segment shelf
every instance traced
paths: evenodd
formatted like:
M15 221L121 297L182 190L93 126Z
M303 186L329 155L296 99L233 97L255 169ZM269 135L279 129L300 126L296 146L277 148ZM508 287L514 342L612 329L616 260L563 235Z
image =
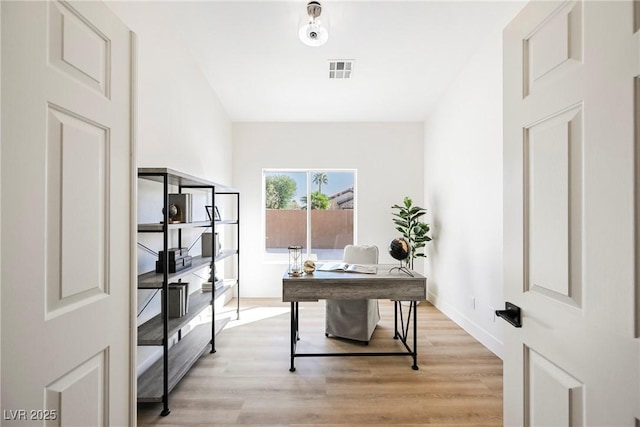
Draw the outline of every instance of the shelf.
M138 168L138 176L139 178L162 183L164 182L164 176L166 175L168 180L168 184L190 188L209 188L213 187L218 188L221 194L233 194L238 193L238 190L215 182L203 179L184 173L167 168Z
M214 325L210 322L195 327L182 336L181 332L188 331L187 325L199 323L198 315L207 315L215 319L215 300L222 301L228 292L236 288L240 294L239 273L239 256L234 266L237 275L235 279L224 279L221 287L216 290L204 292L200 290L189 293L187 314L179 318L169 318L166 312L162 311L137 328L138 346L155 346L162 349L162 356L138 377L138 402L163 402L162 414L166 415L170 412L168 395L208 347L215 347L215 337L230 319L215 320ZM168 168L138 168L138 179L159 183L146 187L162 188L163 201L167 202L169 195L176 191L183 194L186 189L195 189L207 196L207 202L215 206L218 194L223 201L231 195L236 215L228 215L228 219L201 221L186 223L165 223L161 222L138 224L137 233L157 233L163 236L162 250L166 253L170 250L169 241L178 235L178 246L182 246L182 230L200 228L199 232L209 229L214 233L217 226L233 225L231 232L235 232L236 241L239 241L239 228L240 194L237 189ZM195 278L189 276L194 273L199 273L211 266L213 276L217 273L217 262L239 254L239 249L229 245L230 249L219 251L216 257L193 256L189 267L175 273L158 273L154 270L138 275L137 289L149 289L150 298L160 296L168 297L163 292L168 290L168 285L183 279L188 282ZM240 310L239 298L237 298L236 311L238 319ZM173 339L179 339L170 349L169 346ZM211 244L215 255L217 251ZM211 306L211 314L207 311Z
M184 223L171 223L167 226L169 230L173 230L195 228L201 228L212 227L213 225L211 221L196 221L198 222ZM138 224L138 232L164 232L164 224L160 223L147 223L145 224ZM219 220L215 223L218 224Z
M228 224L238 224L238 220L216 220L215 223L215 225Z
M230 257L238 253L238 251L236 250L223 250L219 252L218 256L215 257L215 262L217 262L229 257Z
M219 288L215 290L215 294L214 298L216 299L224 293L229 289L235 287L238 283L237 279L222 279L215 283L223 282L223 285ZM208 293L208 291L203 291L203 293Z
M180 318L168 318L168 337L171 337L201 313L205 308L211 304L211 293L195 292L189 295L189 304L188 313ZM163 324L161 314L157 315L138 327L138 346L159 346L163 344Z
M169 350L169 365L168 388L169 392L173 389L206 350L211 341L211 323L206 323L197 326ZM138 394L137 398L138 402L161 402L163 395L163 358L162 357L138 378ZM219 334L230 319L225 318L215 321L215 336Z
M212 296L211 292L203 292L197 291L189 295L189 305L188 314L179 318L168 318L168 337L172 336L202 312L205 308L211 304ZM163 327L161 314L157 315L138 327L138 346L159 346L163 344ZM225 279L223 287L216 290L212 298L216 299L222 295L228 289L234 287L238 282L234 279Z
M175 282L179 279L188 275L194 271L209 265L213 261L211 257L196 256L192 258L192 263L190 267L175 273L168 273L168 279L169 283ZM163 287L163 274L153 271L138 275L138 289L158 289ZM220 256L215 259L217 261Z

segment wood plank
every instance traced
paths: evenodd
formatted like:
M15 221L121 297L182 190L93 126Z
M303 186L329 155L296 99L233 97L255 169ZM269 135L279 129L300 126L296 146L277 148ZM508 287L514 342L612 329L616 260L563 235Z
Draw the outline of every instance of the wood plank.
M196 327L180 341L169 350L169 393L173 389L200 357L207 349L211 339L211 323L204 323ZM138 402L159 402L162 400L163 388L162 374L163 368L163 359L161 358L138 378ZM215 332L216 337L222 330L228 321L227 319L216 320Z
M188 275L196 270L204 267L211 263L212 257L207 257L197 256L192 258L192 265L185 269L175 273L169 273L168 278L169 283L179 281L177 280ZM145 273L138 276L138 289L155 289L162 288L163 282L163 274L153 271Z

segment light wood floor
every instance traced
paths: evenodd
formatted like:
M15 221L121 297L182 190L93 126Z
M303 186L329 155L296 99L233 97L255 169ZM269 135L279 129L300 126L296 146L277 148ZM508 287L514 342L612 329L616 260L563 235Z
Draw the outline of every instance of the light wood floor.
M217 338L217 353L204 355L170 395L171 415L160 417L161 404L138 404L138 426L220 426L231 425L264 426L322 425L357 426L383 425L492 426L502 425L502 361L427 302L418 305L418 371L411 370L411 357L350 357L296 358L296 373L289 372L289 305L274 299L242 299L241 322L230 322ZM380 300L381 319L368 347L324 336L324 303L300 303L300 352L333 351L387 351L401 344L392 339L393 303ZM234 300L226 307L235 307Z

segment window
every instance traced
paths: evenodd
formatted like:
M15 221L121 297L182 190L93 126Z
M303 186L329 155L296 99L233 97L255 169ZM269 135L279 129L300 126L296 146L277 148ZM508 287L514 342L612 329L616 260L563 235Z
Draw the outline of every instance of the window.
M265 256L266 260L281 261L288 259L288 246L293 245L302 245L305 259L326 260L341 260L344 246L355 243L354 215L356 203L356 170L263 170L264 225L265 235Z

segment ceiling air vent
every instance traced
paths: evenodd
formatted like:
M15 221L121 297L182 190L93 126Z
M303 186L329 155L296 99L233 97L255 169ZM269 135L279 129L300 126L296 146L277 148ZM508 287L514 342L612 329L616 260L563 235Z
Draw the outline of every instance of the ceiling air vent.
M353 67L353 60L329 60L329 79L349 79L352 77Z

